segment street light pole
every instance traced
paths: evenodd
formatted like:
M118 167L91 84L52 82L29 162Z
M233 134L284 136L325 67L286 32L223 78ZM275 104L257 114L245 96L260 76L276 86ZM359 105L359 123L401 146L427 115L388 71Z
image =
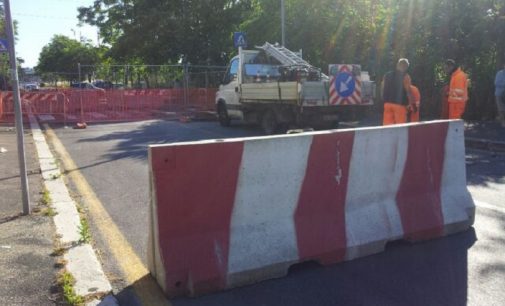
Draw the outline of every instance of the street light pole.
M281 0L281 36L282 36L281 40L282 46L285 46L285 1L283 0Z
M17 136L18 157L19 161L21 184L22 192L23 214L27 215L31 213L31 209L29 195L29 189L26 168L26 163L24 143L24 136L22 112L20 95L16 56L15 53L15 47L14 32L9 0L4 0L5 20L8 45L9 58L11 67L11 72L13 92L13 96L15 111L15 116Z

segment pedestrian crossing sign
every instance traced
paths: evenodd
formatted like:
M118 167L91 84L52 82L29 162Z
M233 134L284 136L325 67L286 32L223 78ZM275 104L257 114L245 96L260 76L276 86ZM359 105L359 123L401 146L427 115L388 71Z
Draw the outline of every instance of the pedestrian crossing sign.
M243 32L235 32L233 37L234 43L235 48L243 47L243 48L247 47L247 45L246 34Z

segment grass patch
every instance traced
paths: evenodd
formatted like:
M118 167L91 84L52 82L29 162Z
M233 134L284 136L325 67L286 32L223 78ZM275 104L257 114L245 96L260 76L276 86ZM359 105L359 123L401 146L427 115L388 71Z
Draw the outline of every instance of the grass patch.
M62 287L63 293L64 298L67 303L71 305L82 305L85 303L85 299L83 297L76 294L74 289L75 279L69 272L65 271L59 275L58 280L58 284Z
M42 192L41 193L42 195L40 200L40 204L44 205L48 205L52 202L49 191L44 187Z
M51 174L51 179L54 180L55 180L61 177L61 174Z
M79 242L82 243L88 243L91 241L91 237L89 225L86 219L85 218L81 218L81 220L79 228L79 237L80 235Z
M53 217L57 215L57 212L50 206L49 206L43 210L43 215L49 217Z

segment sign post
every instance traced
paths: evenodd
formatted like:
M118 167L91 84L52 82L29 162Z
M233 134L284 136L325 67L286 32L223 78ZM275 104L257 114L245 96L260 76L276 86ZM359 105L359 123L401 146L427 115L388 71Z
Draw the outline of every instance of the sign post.
M285 5L284 0L281 0L281 42L283 47L285 47Z
M23 214L27 215L31 213L31 208L29 196L29 189L26 168L26 163L24 143L24 136L22 112L20 95L16 56L15 52L14 33L9 0L4 0L5 20L6 25L7 41L4 40L0 42L3 46L6 42L8 51L11 68L11 72L13 92L13 97L15 109L15 115L17 138L18 155L19 163L22 192Z
M233 41L234 39L234 44L235 48L238 48L239 59L238 78L238 84L242 84L242 77L243 57L243 53L242 51L244 47L247 47L247 43L246 34L243 32L234 32Z

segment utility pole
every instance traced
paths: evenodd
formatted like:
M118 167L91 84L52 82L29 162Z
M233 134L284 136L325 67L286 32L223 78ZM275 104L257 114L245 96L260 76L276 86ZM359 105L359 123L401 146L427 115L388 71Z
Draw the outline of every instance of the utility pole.
M31 208L29 196L29 189L26 168L26 163L24 143L24 136L22 112L20 95L16 56L15 51L15 47L14 32L9 0L4 0L5 19L7 34L9 58L11 67L11 72L13 92L13 97L15 109L15 115L17 138L18 155L21 181L22 194L23 214L27 215L31 213Z
M285 1L283 0L281 0L281 37L282 35L281 42L282 46L285 46Z

